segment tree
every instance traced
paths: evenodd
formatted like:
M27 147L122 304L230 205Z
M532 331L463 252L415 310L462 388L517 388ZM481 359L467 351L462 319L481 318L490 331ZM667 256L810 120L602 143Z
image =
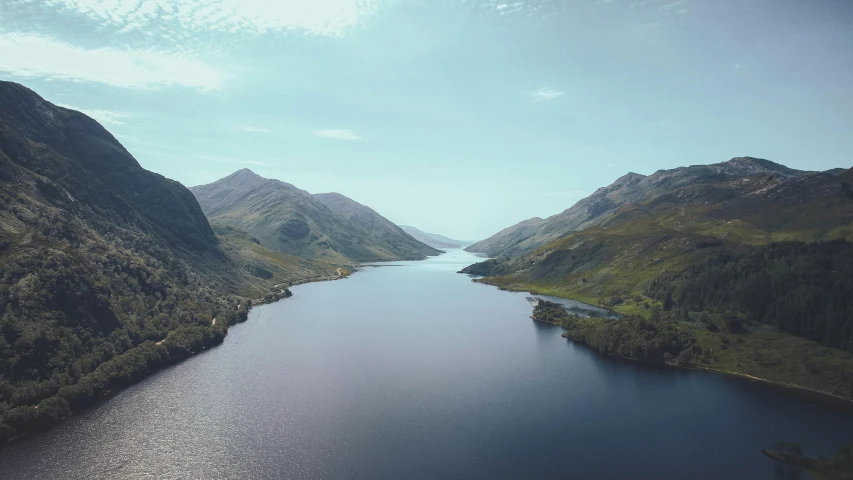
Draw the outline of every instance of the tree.
M661 319L661 308L659 305L655 305L651 307L651 313L650 317L651 321L655 322L659 322Z
M663 304L663 310L666 311L670 311L674 305L674 303L671 292L667 292L664 299Z

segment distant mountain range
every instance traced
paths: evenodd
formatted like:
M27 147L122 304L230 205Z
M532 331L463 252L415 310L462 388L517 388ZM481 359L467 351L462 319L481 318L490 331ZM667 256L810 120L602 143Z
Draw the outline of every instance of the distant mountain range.
M401 225L400 227L407 233L419 241L438 249L447 248L460 248L471 244L472 242L451 239L442 235L425 232L415 227Z
M213 224L228 225L246 231L268 248L291 255L333 262L397 260L402 259L422 259L441 252L414 239L398 227L371 209L337 193L313 195L282 181L264 178L247 169L243 169L211 184L190 188L205 214Z
M420 240L411 235L401 227L393 223L370 208L338 193L322 193L313 195L326 205L333 213L348 220L365 231L378 240L374 245L388 245L387 250L402 258L417 259L423 258L423 255L435 255L441 252L428 243Z

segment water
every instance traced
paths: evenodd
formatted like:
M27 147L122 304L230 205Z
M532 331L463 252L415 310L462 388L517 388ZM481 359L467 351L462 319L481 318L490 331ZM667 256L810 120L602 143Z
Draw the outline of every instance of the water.
M531 321L527 294L503 292L453 272L477 259L459 250L437 258L393 267L367 268L345 280L297 286L291 299L251 310L249 322L232 328L224 344L154 376L47 433L0 451L0 479L196 478L499 479L504 478L575 479L778 479L773 463L758 452L780 440L800 440L809 454L828 454L853 439L853 417L755 383L703 373L649 367L603 358L560 337L560 328Z
M615 319L620 318L618 314L611 310L575 300L545 295L536 295L536 298L540 298L544 300L562 304L568 313L584 317L595 316L610 319Z

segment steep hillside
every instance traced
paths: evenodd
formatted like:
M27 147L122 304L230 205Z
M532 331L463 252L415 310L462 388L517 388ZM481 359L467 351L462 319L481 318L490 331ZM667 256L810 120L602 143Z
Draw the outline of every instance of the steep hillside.
M401 228L373 210L349 198L338 193L322 193L313 195L329 208L335 214L346 219L379 239L382 244L388 245L395 251L404 258L417 258L421 256L438 255L440 251L427 244L416 239Z
M468 272L488 275L484 268L502 272L514 272L512 277L525 282L556 282L583 296L594 300L641 291L655 274L671 271L694 263L719 250L741 252L753 245L761 245L776 241L827 241L837 239L853 240L853 194L850 187L835 176L823 173L805 173L795 176L763 174L741 177L719 176L716 181L690 183L644 199L641 203L625 202L595 226L566 234L528 254L473 267Z
M266 247L286 254L329 262L370 261L405 259L422 259L435 252L424 245L415 250L411 245L390 243L344 217L334 213L322 200L285 182L263 178L246 168L211 184L190 188L197 199L206 216L214 223L232 226L245 231L259 240Z
M72 410L88 406L109 392L125 386L155 370L223 340L228 325L246 317L249 301L242 295L266 296L274 284L335 269L265 257L234 239L215 235L191 193L178 183L142 169L133 157L98 123L79 112L57 107L21 85L0 81L0 223L0 440L49 427Z
M750 157L743 157L717 164L692 166L660 171L648 176L632 173L623 176L607 187L601 188L566 211L545 219L533 218L506 229L487 239L466 247L468 251L487 254L491 256L513 256L530 252L569 233L601 224L611 217L624 205L631 203L641 203L684 187L706 184L718 184L741 178L759 175L766 175L781 179L792 178L805 173L782 166L769 161Z
M504 288L572 298L611 307L628 316L626 321L564 319L561 324L568 329L566 336L610 355L738 373L853 399L853 380L848 373L853 366L853 303L853 284L847 279L853 257L853 193L840 177L825 173L773 174L763 172L740 177L720 176L667 189L637 202L625 202L597 224L564 235L527 254L484 261L465 268L461 272L486 277L476 280ZM666 357L653 346L661 337L687 338L677 357Z
M95 121L81 113L52 105L21 85L3 81L0 85L2 128L0 148L8 158L34 174L60 181L64 191L51 192L58 196L65 196L70 205L86 205L107 221L138 225L151 230L178 247L200 252L213 248L216 242L213 232L190 192L179 183L143 169L115 138Z
M400 227L407 233L419 241L436 248L460 248L470 243L465 241L457 240L452 239L438 234L428 233L414 227L401 225Z

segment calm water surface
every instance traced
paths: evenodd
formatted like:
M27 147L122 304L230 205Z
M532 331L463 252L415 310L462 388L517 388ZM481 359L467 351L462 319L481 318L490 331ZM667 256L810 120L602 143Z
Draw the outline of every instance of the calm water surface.
M17 479L190 478L498 479L503 478L570 479L779 479L773 464L758 452L781 439L801 441L810 454L827 454L853 439L853 417L757 384L708 374L647 367L603 358L560 337L561 329L533 322L526 294L503 292L454 273L477 258L458 250L428 261L365 269L345 280L296 286L293 298L251 310L249 322L232 328L224 344L152 377L45 434L0 451L0 477Z

